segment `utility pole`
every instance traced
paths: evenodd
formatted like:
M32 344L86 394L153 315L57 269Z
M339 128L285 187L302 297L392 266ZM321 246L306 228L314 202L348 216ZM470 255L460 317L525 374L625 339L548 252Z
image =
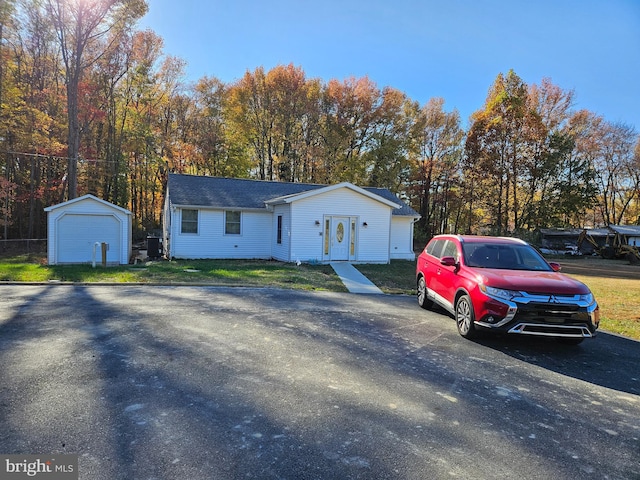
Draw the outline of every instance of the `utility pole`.
M3 31L4 21L3 17L0 17L0 128L3 124L2 120L3 116L2 106L3 80L4 67L3 50ZM9 193L7 188L5 199L4 226L4 232L3 237L6 247L6 243L8 232L8 199ZM8 148L5 148L6 153L5 160L5 169L8 181ZM6 142L5 137L0 137L0 141ZM1 15L4 12L0 12Z

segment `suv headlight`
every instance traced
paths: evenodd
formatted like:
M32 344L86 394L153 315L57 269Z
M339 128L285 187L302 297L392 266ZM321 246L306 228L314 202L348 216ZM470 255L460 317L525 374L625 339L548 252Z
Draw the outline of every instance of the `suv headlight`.
M581 302L585 302L588 305L590 305L594 303L594 297L592 293L588 293L590 294L579 295L579 299Z
M486 294L490 296L499 298L507 300L511 300L515 297L519 295L519 292L515 291L508 290L496 288L484 285L480 285L480 289Z

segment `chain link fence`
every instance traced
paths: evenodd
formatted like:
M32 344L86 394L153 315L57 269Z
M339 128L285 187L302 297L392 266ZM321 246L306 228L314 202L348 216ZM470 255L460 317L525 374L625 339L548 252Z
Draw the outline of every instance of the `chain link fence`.
M0 239L0 257L7 257L21 255L40 255L47 256L47 239Z

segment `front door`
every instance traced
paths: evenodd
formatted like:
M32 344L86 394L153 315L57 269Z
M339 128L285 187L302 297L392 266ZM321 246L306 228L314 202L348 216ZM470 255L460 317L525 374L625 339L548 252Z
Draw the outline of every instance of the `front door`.
M345 261L349 260L350 232L350 217L332 217L331 238L331 261Z

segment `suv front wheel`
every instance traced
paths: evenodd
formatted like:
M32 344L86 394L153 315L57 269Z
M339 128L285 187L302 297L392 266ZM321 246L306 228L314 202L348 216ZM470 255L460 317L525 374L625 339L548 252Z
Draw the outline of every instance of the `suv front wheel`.
M456 303L455 310L455 318L459 334L464 337L470 339L476 336L476 331L474 323L474 312L470 297L465 294L459 297Z

